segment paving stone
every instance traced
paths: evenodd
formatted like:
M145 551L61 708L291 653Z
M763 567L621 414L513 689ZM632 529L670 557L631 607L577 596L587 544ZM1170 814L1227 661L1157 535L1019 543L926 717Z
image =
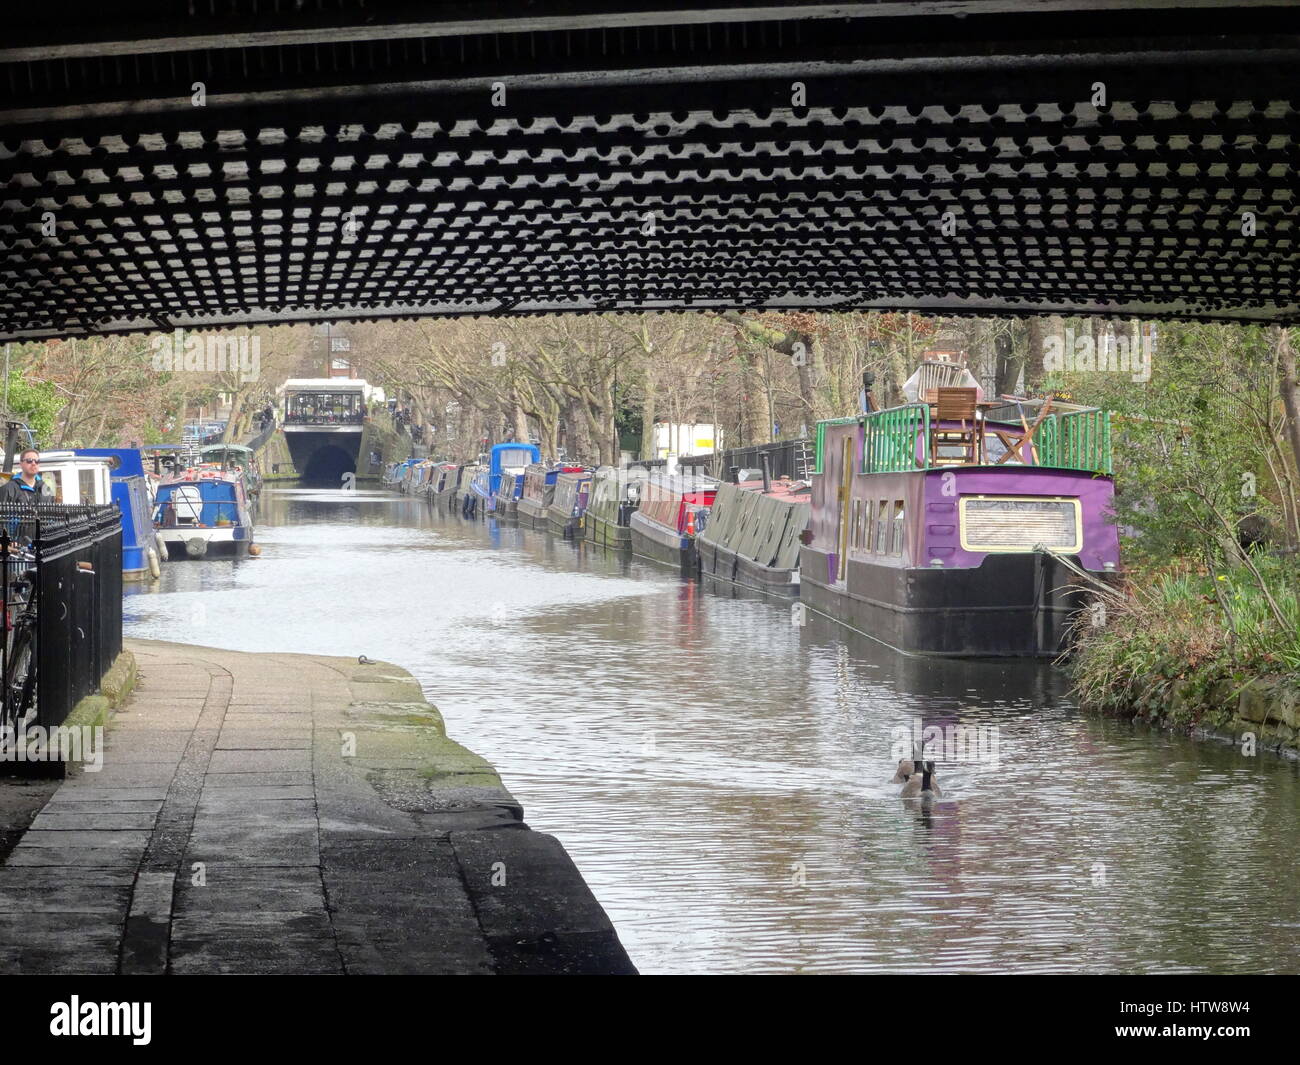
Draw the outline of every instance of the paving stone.
M219 789L229 787L243 788L257 786L312 786L312 774L308 771L289 771L285 772L230 773L209 772L204 779L204 789Z
M101 814L155 814L162 809L162 798L106 798L97 802L86 802L64 798L61 791L45 804L42 814L85 814L89 809Z
M29 975L64 974L111 974L116 971L122 924L120 914L57 912L0 913L0 973Z
M14 849L6 860L6 867L74 867L134 870L138 865L144 849L138 846L133 848L117 847L94 848L61 846L25 847L20 845Z
M313 742L310 731L297 730L278 732L261 729L232 729L228 727L223 729L217 744L217 750L309 750Z
M315 800L314 790L308 785L261 786L257 785L242 787L235 785L217 787L205 787L203 797L229 795L232 799L254 801L264 800L268 801L291 800Z
M64 805L53 811L47 806L32 822L31 828L35 830L99 830L122 829L152 829L156 819L156 810L145 810L133 812L108 812L97 806L79 812Z
M62 830L52 831L33 828L27 831L18 845L18 849L37 847L129 848L137 847L143 848L148 842L151 832L132 830Z
M164 787L108 787L97 784L93 775L80 778L74 778L64 783L51 801L66 803L147 802L161 803L166 797L168 788Z
M213 773L236 774L311 771L311 752L306 750L268 751L225 751L219 750L214 752L210 763L209 772Z
M0 913L61 913L65 912L121 914L125 912L132 889L133 873L127 870L6 867L0 868Z
M222 862L209 864L205 870L204 883L196 886L188 876L178 879L176 898L176 913L186 915L209 912L214 913L303 912L323 910L325 905L320 868L316 866L272 867Z
M216 913L187 913L172 920L172 971L177 974L198 973L283 974L342 974L343 968L328 915L321 912L271 911L238 914Z

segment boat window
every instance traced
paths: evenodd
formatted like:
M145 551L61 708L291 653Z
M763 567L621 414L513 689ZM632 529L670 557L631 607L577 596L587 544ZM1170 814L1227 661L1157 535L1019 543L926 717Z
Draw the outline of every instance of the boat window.
M872 549L874 506L872 501L866 499L863 503L863 528L860 546L869 551Z
M874 551L881 554L888 553L888 542L889 530L887 518L888 500L879 500L876 515L875 542Z
M78 473L79 501L84 504L97 502L95 488L95 471L91 469L80 469Z
M58 470L41 471L42 480L49 481L52 483L55 493L55 501L61 504L64 500L62 475L62 471Z
M901 556L903 552L904 536L904 500L895 500L893 507L893 540L891 554Z
M532 452L522 449L510 449L498 452L498 462L501 469L511 468L521 472L532 460Z
M851 546L856 549L860 546L861 524L860 525L861 513L860 501L855 499L852 502L850 541Z
M178 485L172 490L168 501L175 515L175 523L182 525L193 525L199 521L202 509L202 499L197 485Z

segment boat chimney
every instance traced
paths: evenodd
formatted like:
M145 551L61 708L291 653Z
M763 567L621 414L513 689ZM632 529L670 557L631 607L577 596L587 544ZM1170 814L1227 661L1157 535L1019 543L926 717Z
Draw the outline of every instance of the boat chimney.
M770 457L768 452L764 451L760 456L763 479L763 489L764 493L769 493L771 489L770 464Z
M730 478L733 484L739 484L740 482L739 478L740 470L740 466L730 466Z

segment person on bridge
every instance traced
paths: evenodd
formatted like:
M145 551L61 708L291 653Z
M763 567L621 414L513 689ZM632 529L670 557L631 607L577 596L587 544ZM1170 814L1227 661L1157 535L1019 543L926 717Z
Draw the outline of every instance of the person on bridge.
M39 473L40 453L36 448L27 448L20 454L20 472L16 473L0 490L0 502L55 503L56 494L53 485L43 479Z

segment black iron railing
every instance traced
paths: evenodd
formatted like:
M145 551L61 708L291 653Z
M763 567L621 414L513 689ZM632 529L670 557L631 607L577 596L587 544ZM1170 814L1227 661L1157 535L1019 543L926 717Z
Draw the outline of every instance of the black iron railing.
M122 649L122 570L121 515L116 505L84 506L49 504L30 505L19 503L0 503L0 560L0 582L6 614L0 661L4 668L3 701L4 723L12 725L25 718L47 728L61 724L79 700L95 692Z
M796 439L728 450L721 453L682 457L678 464L683 467L703 468L719 479L730 480L732 468L761 470L766 456L769 476L774 479L785 477L792 479L804 479L811 471L813 450L810 440Z

